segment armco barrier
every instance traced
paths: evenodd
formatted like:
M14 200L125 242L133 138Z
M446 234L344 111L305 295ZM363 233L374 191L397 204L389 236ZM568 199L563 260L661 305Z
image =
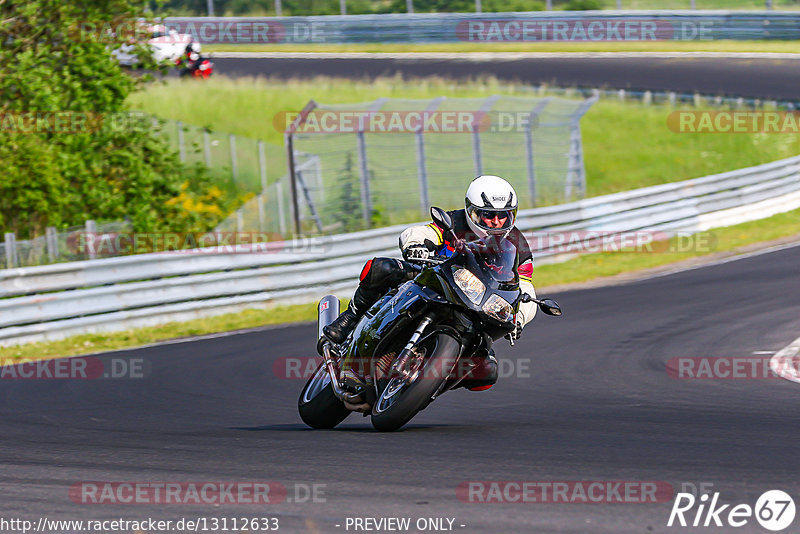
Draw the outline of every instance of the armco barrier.
M302 43L420 43L474 41L481 42L508 41L574 41L711 40L726 39L743 40L800 39L800 13L775 11L638 10L633 11L474 13L450 13L283 17L174 17L165 19L164 24L182 33L187 33L204 44Z
M235 250L215 248L192 252L157 253L5 270L0 271L0 343L2 345L59 338L80 333L137 327L251 308L311 301L330 291L349 294L355 286L359 271L366 259L378 255L398 255L398 236L405 225L322 238L313 246L293 250L289 243L274 243ZM619 233L636 231L695 232L751 220L800 207L800 156L745 169L598 197L567 204L521 211L516 225L523 231L543 230L555 232L592 231ZM548 244L538 247L532 242L537 263L559 261L574 255Z

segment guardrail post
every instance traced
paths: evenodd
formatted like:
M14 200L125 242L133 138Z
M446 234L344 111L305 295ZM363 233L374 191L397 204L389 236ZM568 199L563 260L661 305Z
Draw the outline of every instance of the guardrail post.
M362 215L367 228L371 227L371 216L372 212L367 160L366 146L364 132L360 130L357 134L357 147L359 167L359 172L361 191Z
M205 159L205 163L207 167L211 167L211 159L210 142L210 138L208 130L203 130L204 153Z
M552 2L552 0L546 0L546 10L548 11L552 11L553 7Z
M643 101L644 105L651 105L652 101L652 92L648 90L649 91L645 91L643 97Z
M182 121L177 121L176 124L178 136L179 152L180 162L186 162L186 155L184 138L184 134L183 125Z
M482 5L481 0L475 0L475 12L478 13L482 13Z
M413 4L413 0L406 0L406 5L407 13L409 13L413 14L414 12Z
M229 138L230 153L232 174L234 180L238 179L238 170L236 152L235 135L230 133Z
M49 261L52 263L58 259L59 255L58 245L57 232L55 227L47 227L45 236L46 242L46 247Z
M282 14L282 7L281 0L275 0L274 4L275 8L275 12L276 16L281 16Z
M675 107L677 99L676 94L675 92L669 92L668 95L670 106Z
M340 0L340 13L341 15L345 15L347 14L346 5L346 0Z
M16 238L14 232L8 232L4 234L4 244L6 264L6 268L13 268L17 266L17 255Z
M618 96L620 101L624 102L626 97L626 92L624 89L620 89L619 91L618 89Z
M88 251L89 259L96 259L96 252L94 246L94 244L97 232L96 222L93 220L87 220L85 223L85 230L89 238L89 242L93 243L88 247Z
M236 211L237 231L237 232L242 233L244 230L244 221L242 208L241 208Z

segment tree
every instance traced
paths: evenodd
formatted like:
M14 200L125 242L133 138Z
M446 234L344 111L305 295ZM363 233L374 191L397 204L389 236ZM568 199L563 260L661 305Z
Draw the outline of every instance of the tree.
M45 226L81 225L86 219L121 220L128 215L136 231L171 231L205 230L210 221L184 208L189 204L170 201L182 194L204 196L211 185L207 174L202 167L186 167L153 126L150 118L131 112L125 102L130 93L153 78L145 75L133 76L122 69L110 52L133 40L138 43L136 51L145 72L159 69L142 42L148 37L142 32L146 2L133 0L84 0L75 3L58 0L0 0L0 169L0 227L26 238L43 234Z

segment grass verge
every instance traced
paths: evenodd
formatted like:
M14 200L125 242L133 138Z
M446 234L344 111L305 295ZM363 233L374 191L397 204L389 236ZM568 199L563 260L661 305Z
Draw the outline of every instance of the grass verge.
M733 251L752 244L797 235L800 230L800 209L760 220L714 230L703 234L704 240L694 242L705 244L684 252L614 252L587 254L564 263L544 265L536 268L534 280L538 288L597 280L623 273L630 273L714 254ZM170 323L155 327L118 332L81 335L58 341L0 348L0 363L5 364L24 361L79 355L139 346L165 340L277 324L317 320L315 303L262 310L253 310L179 323ZM678 240L672 240L670 250L679 249Z
M269 177L280 176L285 172L282 126L276 127L272 120L282 111L298 111L311 99L328 104L362 103L384 97L414 99L430 99L440 96L455 98L484 98L491 95L533 96L528 86L503 82L491 77L469 82L435 78L408 80L391 77L368 81L320 77L309 80L282 80L262 78L229 79L217 78L198 84L193 80L175 80L151 85L143 92L132 95L131 105L159 116L196 124L199 118L211 129L266 140ZM667 105L645 105L641 103L599 100L581 121L586 166L588 195L593 196L692 178L769 162L800 153L800 134L726 134L676 133L667 128L667 117L675 110ZM244 154L247 150L243 143L236 153ZM184 98L190 92L194 98Z
M204 50L212 52L329 53L431 53L435 52L454 53L479 52L483 53L494 52L575 53L608 52L713 52L736 53L798 53L800 49L800 41L744 41L722 40L694 40L680 41L669 41L572 42L464 42L409 44L362 43L354 44L216 44L204 45Z

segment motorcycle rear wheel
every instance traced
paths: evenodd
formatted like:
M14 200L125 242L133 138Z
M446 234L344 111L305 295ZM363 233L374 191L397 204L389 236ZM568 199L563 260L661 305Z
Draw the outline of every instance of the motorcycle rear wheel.
M319 429L332 429L340 423L351 413L333 391L328 373L322 362L313 375L308 381L301 392L298 403L299 412L303 422L312 428Z

